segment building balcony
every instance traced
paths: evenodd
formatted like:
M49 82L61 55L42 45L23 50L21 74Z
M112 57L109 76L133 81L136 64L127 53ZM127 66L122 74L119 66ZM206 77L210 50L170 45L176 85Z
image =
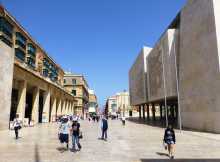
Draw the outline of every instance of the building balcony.
M35 69L36 68L35 59L31 58L33 57L28 56L27 59L27 60L26 64L33 69Z
M32 52L34 51L28 50L27 49L27 53L31 56L35 58L36 57L36 53Z
M2 36L0 33L0 40L10 47L14 46L13 45L12 40L6 38L8 37L6 36L2 34Z
M17 48L15 48L15 57L19 59L20 61L24 62L25 60L25 54L21 49Z
M14 29L13 25L8 22L4 17L0 17L0 30L3 34L4 32L4 35L8 35L6 36L12 40L13 36L13 27Z
M16 46L17 44L17 47L20 47L24 50L26 50L26 44L22 44L24 43L19 40L16 40L15 43Z

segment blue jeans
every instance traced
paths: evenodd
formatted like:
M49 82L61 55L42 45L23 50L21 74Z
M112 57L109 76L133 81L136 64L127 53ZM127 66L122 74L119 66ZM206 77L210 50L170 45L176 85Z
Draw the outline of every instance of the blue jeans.
M73 149L77 149L75 147L76 144L78 147L78 149L81 149L81 146L79 142L79 136L77 135L73 135L72 138L72 145Z
M102 139L107 139L107 130L103 130L102 128Z

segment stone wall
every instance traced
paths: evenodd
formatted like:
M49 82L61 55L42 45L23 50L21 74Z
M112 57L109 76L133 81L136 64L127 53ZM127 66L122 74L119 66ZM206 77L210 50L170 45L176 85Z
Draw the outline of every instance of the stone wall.
M5 129L7 129L9 126L10 109L11 105L11 97L12 87L13 73L14 57L14 53L13 49L6 45L1 41L0 42L0 84L0 112L1 110L0 117L0 130Z
M174 48L178 47L178 30L170 29L161 37L161 38L150 53L148 57L146 58L148 63L147 67L148 71L148 97L149 101L155 101L164 99L164 96L171 97L175 97L177 96L176 89L176 76L175 55L178 51L179 50ZM164 70L164 75L163 73Z
M147 80L146 76L147 72L146 65L146 58L151 49L151 48L146 47L144 48L143 48L136 59L129 72L129 85L130 101L131 105L137 105L142 104L147 102Z
M204 131L220 132L220 85L219 60L218 46L217 41L217 35L216 31L220 30L215 25L215 20L213 4L213 0L189 0L187 4L183 9L181 13L180 38L181 39L180 44L179 72L180 94L180 99L182 122L183 126ZM215 9L216 13L220 9L220 5L215 4ZM219 16L219 12L215 14ZM219 19L216 21L220 21Z

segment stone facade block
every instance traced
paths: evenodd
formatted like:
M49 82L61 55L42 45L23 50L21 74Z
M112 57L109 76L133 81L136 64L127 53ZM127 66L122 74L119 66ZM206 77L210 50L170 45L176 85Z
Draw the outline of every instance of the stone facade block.
M0 130L5 129L7 129L9 126L10 111L11 103L11 97L12 87L13 75L14 57L14 50L2 42L0 40L0 57L1 55L0 62L0 104L0 112L1 110L0 117Z
M219 51L219 45L218 40L220 35L218 34L220 29L219 26L216 26L220 20L215 21L215 16L219 16L220 3L216 1L210 0L189 0L187 4L181 12L180 41L179 73L180 93L180 99L182 122L183 126L204 131L220 132L220 121L219 117L220 113L220 92Z
M151 101L155 101L159 100L164 99L165 95L169 98L178 96L177 95L176 84L176 73L175 56L178 52L178 30L173 29L169 29L161 38L152 50L147 58L146 57L148 64L147 70L148 68L148 100Z
M130 101L131 105L137 105L142 104L147 102L147 64L146 60L147 56L151 50L151 48L145 47L144 47L139 54L131 68L129 72L129 85Z

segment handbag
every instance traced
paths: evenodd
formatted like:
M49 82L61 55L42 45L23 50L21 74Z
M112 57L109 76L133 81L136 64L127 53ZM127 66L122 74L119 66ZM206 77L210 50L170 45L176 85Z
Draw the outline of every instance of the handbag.
M166 151L167 149L167 145L163 140L163 146Z
M80 131L79 134L79 139L82 139L83 137L82 131Z

